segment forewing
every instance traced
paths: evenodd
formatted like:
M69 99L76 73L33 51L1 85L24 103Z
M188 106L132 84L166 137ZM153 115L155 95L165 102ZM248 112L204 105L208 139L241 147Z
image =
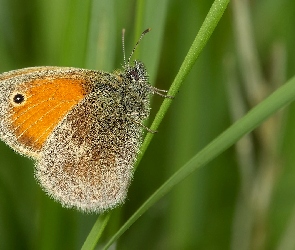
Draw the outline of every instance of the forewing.
M38 67L18 70L2 74L0 78L0 88L1 92L0 96L1 104L0 114L1 116L0 137L15 150L36 159L46 140L56 126L72 108L84 98L89 88L89 83L83 78L81 73L78 69L46 67ZM19 104L15 103L13 98L17 95L22 95L25 101Z

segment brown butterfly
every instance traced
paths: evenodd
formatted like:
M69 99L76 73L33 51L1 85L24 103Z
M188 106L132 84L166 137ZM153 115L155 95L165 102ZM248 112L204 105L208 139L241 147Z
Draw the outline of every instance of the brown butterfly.
M148 75L144 64L138 61L129 62L139 42L150 29L146 29L142 34L135 46L127 62L124 55L125 64L122 70L111 73L101 71L63 67L34 67L11 71L0 75L0 114L1 118L0 133L0 138L16 151L36 160L35 171L35 177L47 194L66 207L74 207L85 212L101 212L114 207L125 200L127 192L133 173L133 167L141 144L143 128L150 130L143 125L143 121L149 116L150 95L155 93L165 97L164 91L155 88L148 83Z

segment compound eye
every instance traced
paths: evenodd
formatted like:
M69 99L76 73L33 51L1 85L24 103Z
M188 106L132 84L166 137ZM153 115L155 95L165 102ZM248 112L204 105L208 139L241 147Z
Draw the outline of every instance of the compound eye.
M129 72L131 73L130 74L131 78L135 80L136 81L138 81L140 79L138 71L134 70L133 70Z

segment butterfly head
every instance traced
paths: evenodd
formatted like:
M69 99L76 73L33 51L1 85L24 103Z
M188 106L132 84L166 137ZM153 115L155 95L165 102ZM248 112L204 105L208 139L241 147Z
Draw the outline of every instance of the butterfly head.
M148 76L147 71L143 63L135 60L132 66L128 65L129 66L125 67L125 73L129 80L133 82L147 82L148 80Z
M124 41L125 29L123 29L122 34L122 42L124 61L124 72L127 76L132 82L144 81L146 82L148 77L146 69L143 63L139 61L135 60L131 63L130 62L133 55L140 41L141 41L145 34L147 34L151 29L149 28L144 31L143 32L135 45L127 61L126 62L125 49L125 43Z

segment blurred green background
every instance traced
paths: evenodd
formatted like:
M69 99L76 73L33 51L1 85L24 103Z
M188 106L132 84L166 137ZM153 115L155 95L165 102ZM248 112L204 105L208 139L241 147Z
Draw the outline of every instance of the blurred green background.
M293 75L295 71L295 14L295 2L291 0L232 0L218 26L172 105L136 172L124 205L115 210L103 236L102 243L109 238L162 183L201 149L237 119ZM295 155L294 104L268 121L255 132L238 143L205 167L197 171L175 188L172 192L157 203L124 234L116 244L116 249L295 249L295 167ZM121 36L122 27L126 29L126 52L128 56L143 29L150 27L152 31L146 35L134 57L144 62L150 75L150 83L162 89L168 89L176 74L213 1L203 0L193 1L165 0L161 1L77 0L0 0L0 72L31 66L69 66L111 71L121 67L123 63ZM80 249L97 217L64 208L46 196L34 179L34 163L28 159L18 155L1 142L0 147L0 249ZM152 101L151 120L162 102L162 97L155 96Z

